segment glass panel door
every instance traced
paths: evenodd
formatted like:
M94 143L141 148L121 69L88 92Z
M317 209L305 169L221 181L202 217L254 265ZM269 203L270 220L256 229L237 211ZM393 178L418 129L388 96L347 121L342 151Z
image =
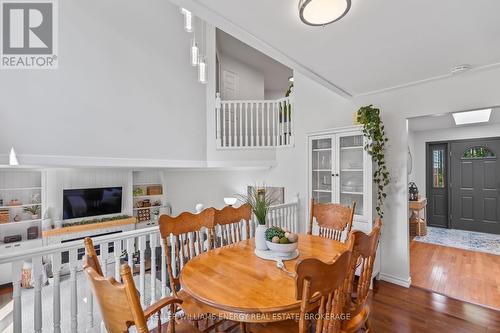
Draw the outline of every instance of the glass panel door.
M321 138L319 139L313 139L311 148L312 152L312 161L311 166L312 178L311 176L312 184L312 198L319 203L327 203L332 202L332 158L333 138Z
M363 215L364 195L364 165L363 158L364 154L363 147L363 135L351 135L347 136L341 136L339 139L340 158L339 159L339 173L340 179L339 183L340 189L340 204L351 206L353 202L356 202L356 207L355 214L359 215Z

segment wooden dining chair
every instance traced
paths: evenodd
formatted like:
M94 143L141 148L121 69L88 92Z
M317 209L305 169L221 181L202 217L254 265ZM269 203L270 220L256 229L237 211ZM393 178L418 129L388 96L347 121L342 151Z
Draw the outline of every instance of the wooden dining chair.
M87 256L83 267L91 288L99 306L103 322L108 333L119 333L128 332L131 326L135 326L137 332L142 333L149 332L147 322L153 315L158 314L158 326L154 331L161 333L162 329L161 318L161 309L168 307L169 318L173 318L173 315L177 306L183 301L174 297L164 297L143 310L141 306L139 297L136 291L130 267L126 264L122 265L120 273L124 284L118 282L112 277L106 278L99 274L93 266L91 257ZM178 323L174 320L169 320L166 332L189 333L201 333L198 329L186 323Z
M214 229L214 233L213 237L214 247L218 247L231 244L250 238L250 223L252 215L251 205L245 204L237 208L231 206L227 206L220 210L215 209Z
M369 235L357 230L352 232L352 236L354 240L353 257L351 271L350 295L351 300L348 304L347 310L350 314L349 321L344 322L343 327L343 331L347 333L357 332L364 327L366 332L370 332L371 328L370 321L370 308L368 302L368 297L372 280L372 276L375 259L380 236L382 223L379 216L376 220L373 228ZM356 284L356 271L359 267L359 277Z
M344 310L348 295L350 279L349 270L352 265L351 260L352 256L353 240L350 238L347 242L347 250L335 257L331 263L326 263L314 258L307 258L299 261L296 265L296 299L301 300L300 313L297 321L292 319L266 324L251 324L249 327L249 332L254 333L304 333L309 332L312 326L315 325L315 332L328 333L338 333L342 332L342 323L345 316ZM317 320L309 320L314 317Z
M314 219L316 221L319 227L319 236L342 242L342 236L344 232L348 235L351 230L355 211L356 204L354 201L351 207L333 203L315 203L314 199L311 199L310 204L310 218L308 230L308 234L312 235Z
M99 260L92 240L90 237L86 237L84 240L85 247L87 255L86 254L87 265L93 268L96 272L98 274L103 277L103 274Z
M170 286L173 296L183 301L181 307L187 317L198 327L198 320L205 320L208 314L218 313L218 310L212 308L195 300L194 298L182 290L179 281L179 276L184 265L190 260L196 256L212 248L212 242L211 238L213 233L215 212L215 208L207 208L198 214L194 214L187 212L182 213L176 217L165 215L160 216L159 222L159 226L167 261L167 270L169 278ZM209 332L217 328L223 322L217 321L211 325L207 325L203 332Z

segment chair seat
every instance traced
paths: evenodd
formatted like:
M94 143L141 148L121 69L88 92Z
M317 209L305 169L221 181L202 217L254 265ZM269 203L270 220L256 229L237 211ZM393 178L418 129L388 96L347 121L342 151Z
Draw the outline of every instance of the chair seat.
M179 298L183 300L183 302L180 306L184 313L188 318L190 320L194 320L206 318L206 314L211 314L215 315L219 311L214 308L204 304L198 301L181 289L177 294Z
M286 320L284 321L261 324L247 324L247 331L254 333L294 333L299 332L298 322L293 320Z
M344 322L342 326L342 331L347 333L350 332L356 332L360 330L364 325L366 321L370 315L370 307L367 305L355 310L355 312L351 312L351 316L350 320Z

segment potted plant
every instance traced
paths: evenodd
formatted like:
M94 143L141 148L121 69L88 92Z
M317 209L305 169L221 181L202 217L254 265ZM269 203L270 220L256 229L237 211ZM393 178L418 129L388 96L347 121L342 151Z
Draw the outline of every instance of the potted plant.
M40 211L40 206L36 205L32 205L34 206L25 207L24 210L24 212L29 213L31 214L31 218L34 220L38 219L39 215L38 215Z
M266 238L265 234L266 230L266 220L268 212L270 207L275 201L269 191L267 191L265 187L259 188L254 186L249 188L248 194L240 196L240 201L251 206L253 214L257 217L258 225L255 231L255 245L257 250L267 250Z

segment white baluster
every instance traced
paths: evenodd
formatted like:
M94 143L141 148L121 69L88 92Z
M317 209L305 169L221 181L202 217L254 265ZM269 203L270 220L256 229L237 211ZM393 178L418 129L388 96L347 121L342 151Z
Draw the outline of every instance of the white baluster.
M261 133L260 118L260 110L261 104L262 103L258 102L256 104L256 146L260 146L260 137Z
M244 105L245 122L245 126L244 145L247 146L248 146L248 136L249 132L248 115L248 111L247 109L248 103L245 102Z
M130 238L126 240L127 260L129 266L133 275L134 269L134 264L133 255L135 251L135 238Z
M34 333L42 333L42 300L41 296L42 282L42 271L43 267L42 262L42 257L32 257L32 272L34 280Z
M277 140L276 121L276 102L272 102L271 104L272 108L272 145L275 146L277 145Z
M242 119L243 111L243 103L240 102L239 105L239 146L242 147L243 145L243 123Z
M222 146L225 147L226 145L226 105L228 104L224 103L222 105L222 142Z
M100 253L101 269L104 277L107 277L107 268L109 252L108 253L109 248L109 244L107 242L100 245Z
M267 140L266 144L267 146L271 146L271 103L269 102L266 103L267 115Z
M52 262L53 284L53 333L61 333L61 328L60 326L61 322L61 308L60 303L61 298L60 291L60 282L61 260L61 254L58 252L51 255Z
M233 146L233 142L232 125L232 113L233 107L232 109L233 104L232 102L230 103L228 103L229 108L229 112L228 116L229 120L229 127L228 131L229 135L229 144L232 148Z
M121 281L120 268L122 249L122 241L115 241L114 244L114 260L115 258L114 266L114 270L115 270L114 274L115 280L119 282Z
M285 112L284 107L285 103L281 101L279 102L280 108L281 121L280 124L280 137L281 137L280 141L280 145L284 146L285 144L284 132L285 128L284 129L285 119Z
M138 244L139 250L139 261L140 265L139 282L139 289L141 305L144 307L145 305L145 258L146 240L146 236L140 236L139 239L139 246Z
M21 288L22 266L22 261L12 262L12 274L13 296L13 329L14 333L23 333L22 324L22 311Z
M151 299L150 304L153 304L156 300L156 253L157 241L158 237L157 234L151 234L149 235L150 239L151 258L150 281L150 297Z
M217 145L220 146L221 146L221 127L220 120L221 104L220 93L216 93L216 100L215 105L216 111L216 135Z
M254 104L253 102L249 105L251 106L250 115L250 146L254 146L255 145L254 138Z
M70 282L70 308L71 328L71 332L77 333L78 329L78 309L77 274L77 250L70 250L69 253Z
M161 252L162 250L161 257L161 266L162 264L161 271L161 296L164 297L168 294L166 292L167 284L166 286L167 272L167 263L165 251L165 244L162 240L161 245ZM173 261L172 269L177 266L176 265ZM173 244L172 239L170 243L171 244ZM170 247L173 248L173 246Z

